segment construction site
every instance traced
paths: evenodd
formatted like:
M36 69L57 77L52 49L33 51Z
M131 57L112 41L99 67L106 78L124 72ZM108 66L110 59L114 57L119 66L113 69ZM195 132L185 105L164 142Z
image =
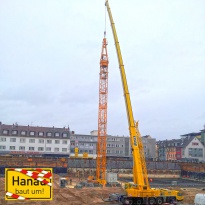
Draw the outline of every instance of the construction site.
M44 204L44 201L5 201L4 188L5 182L4 169L9 167L26 168L32 167L36 168L49 167L53 168L54 173L53 178L53 200L45 203L52 204L72 205L89 204L122 204L114 200L109 201L109 197L114 193L126 194L124 188L125 184L133 179L133 169L132 171L133 164L132 160L114 159L108 159L106 172L116 173L117 177L117 181L108 183L104 186L100 186L98 182L89 179L90 176L96 176L96 160L92 159L72 158L68 159L62 158L57 159L51 158L44 159L38 158L1 157L0 162L0 172L1 176L0 180L1 184L0 200L1 204ZM148 176L151 189L152 188L161 188L180 191L184 197L183 201L178 201L178 204L194 204L194 198L197 193L205 193L205 175L204 177L205 169L205 165L203 164L168 162L147 162ZM61 184L62 179L65 183Z
M116 29L110 6L108 0L106 0L105 4L112 30L120 72L126 109L131 148L132 158L114 158L106 156L107 136L108 73L109 62L107 45L106 30L104 32L104 37L102 41L102 47L100 59L99 92L98 127L97 158L90 158L85 154L79 158L79 149L75 146L75 155L68 158L55 158L49 157L45 158L25 156L20 157L10 156L0 156L0 204L4 205L25 204L37 204L42 205L46 203L52 205L57 204L61 205L104 204L142 205L183 204L194 204L194 198L197 193L201 193L205 194L205 164L171 161L146 161L138 121L134 119L124 64ZM53 200L49 201L33 200L5 200L5 168L53 168Z

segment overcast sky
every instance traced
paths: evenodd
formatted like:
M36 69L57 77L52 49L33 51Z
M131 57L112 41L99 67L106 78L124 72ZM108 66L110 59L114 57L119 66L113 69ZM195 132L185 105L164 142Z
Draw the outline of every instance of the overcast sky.
M22 125L49 126L63 127L69 125L71 129L80 134L89 134L91 130L96 130L98 125L98 104L99 64L105 21L105 11L104 0L0 0L0 120L5 124L12 124L16 122ZM178 138L183 134L191 132L197 132L202 129L205 123L205 11L205 0L200 0L109 0L118 35L125 67L135 120L139 120L139 128L142 135L150 135L158 140ZM109 60L108 132L109 135L129 135L125 106L118 63L109 21L107 16L106 24Z

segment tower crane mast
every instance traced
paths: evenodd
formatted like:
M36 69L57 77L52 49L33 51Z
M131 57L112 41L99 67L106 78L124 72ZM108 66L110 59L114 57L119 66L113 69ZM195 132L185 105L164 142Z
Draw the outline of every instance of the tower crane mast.
M107 129L107 108L108 88L108 65L109 61L108 60L107 45L107 41L104 35L102 46L102 48L100 60L100 64L99 85L99 99L98 120L98 139L97 146L96 173L96 178L100 184L105 185L106 183L106 149Z

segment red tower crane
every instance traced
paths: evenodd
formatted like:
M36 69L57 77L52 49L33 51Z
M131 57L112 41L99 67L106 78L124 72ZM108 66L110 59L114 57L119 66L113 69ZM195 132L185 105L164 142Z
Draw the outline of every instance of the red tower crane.
M108 66L109 60L108 62L107 45L107 41L105 37L103 38L101 56L100 60L99 89L99 100L98 121L98 138L97 147L96 174L96 178L100 184L105 185L106 183L106 149L107 129L107 106L108 86Z

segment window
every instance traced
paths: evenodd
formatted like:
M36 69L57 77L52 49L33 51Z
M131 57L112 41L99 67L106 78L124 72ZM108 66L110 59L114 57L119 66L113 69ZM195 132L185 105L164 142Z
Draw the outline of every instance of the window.
M92 154L93 154L93 150L89 150L89 153Z
M54 148L54 152L59 152L59 148Z
M55 133L55 136L58 137L60 136L60 133L56 132L58 133Z
M34 151L34 147L29 147L29 151Z
M0 142L6 142L6 138L2 137L0 138Z
M67 152L67 148L62 148L62 152Z
M24 138L20 138L20 143L25 143L26 141L26 139Z
M55 140L55 144L60 144L60 140Z
M110 150L107 150L107 153L110 153Z
M52 144L52 140L47 140L47 144Z
M35 132L31 131L30 134L30 136L34 136L35 134Z
M35 143L35 139L29 139L29 143Z
M6 149L6 146L0 146L0 150L2 150Z
M10 138L10 142L16 142L16 138Z
M51 147L46 147L46 151L51 151Z
M3 134L8 135L9 131L7 130L3 130Z
M50 137L52 136L52 133L51 132L47 132L47 136Z
M44 133L43 132L39 132L38 135L40 136L44 136Z
M71 146L75 146L75 142L71 142Z
M62 143L63 144L67 144L67 140L63 140Z
M19 146L19 150L25 150L25 146Z
M44 139L39 139L39 143L44 143Z
M26 135L26 131L21 131L21 135L24 135L22 136Z
M91 143L88 145L92 147L94 145Z
M15 130L13 130L12 133L12 135L17 135L17 131Z
M10 150L15 150L15 146L10 146Z
M63 133L62 137L63 136L64 137L68 137L68 134L67 133Z
M38 147L38 151L44 151L44 147Z
M123 145L120 146L123 147Z

